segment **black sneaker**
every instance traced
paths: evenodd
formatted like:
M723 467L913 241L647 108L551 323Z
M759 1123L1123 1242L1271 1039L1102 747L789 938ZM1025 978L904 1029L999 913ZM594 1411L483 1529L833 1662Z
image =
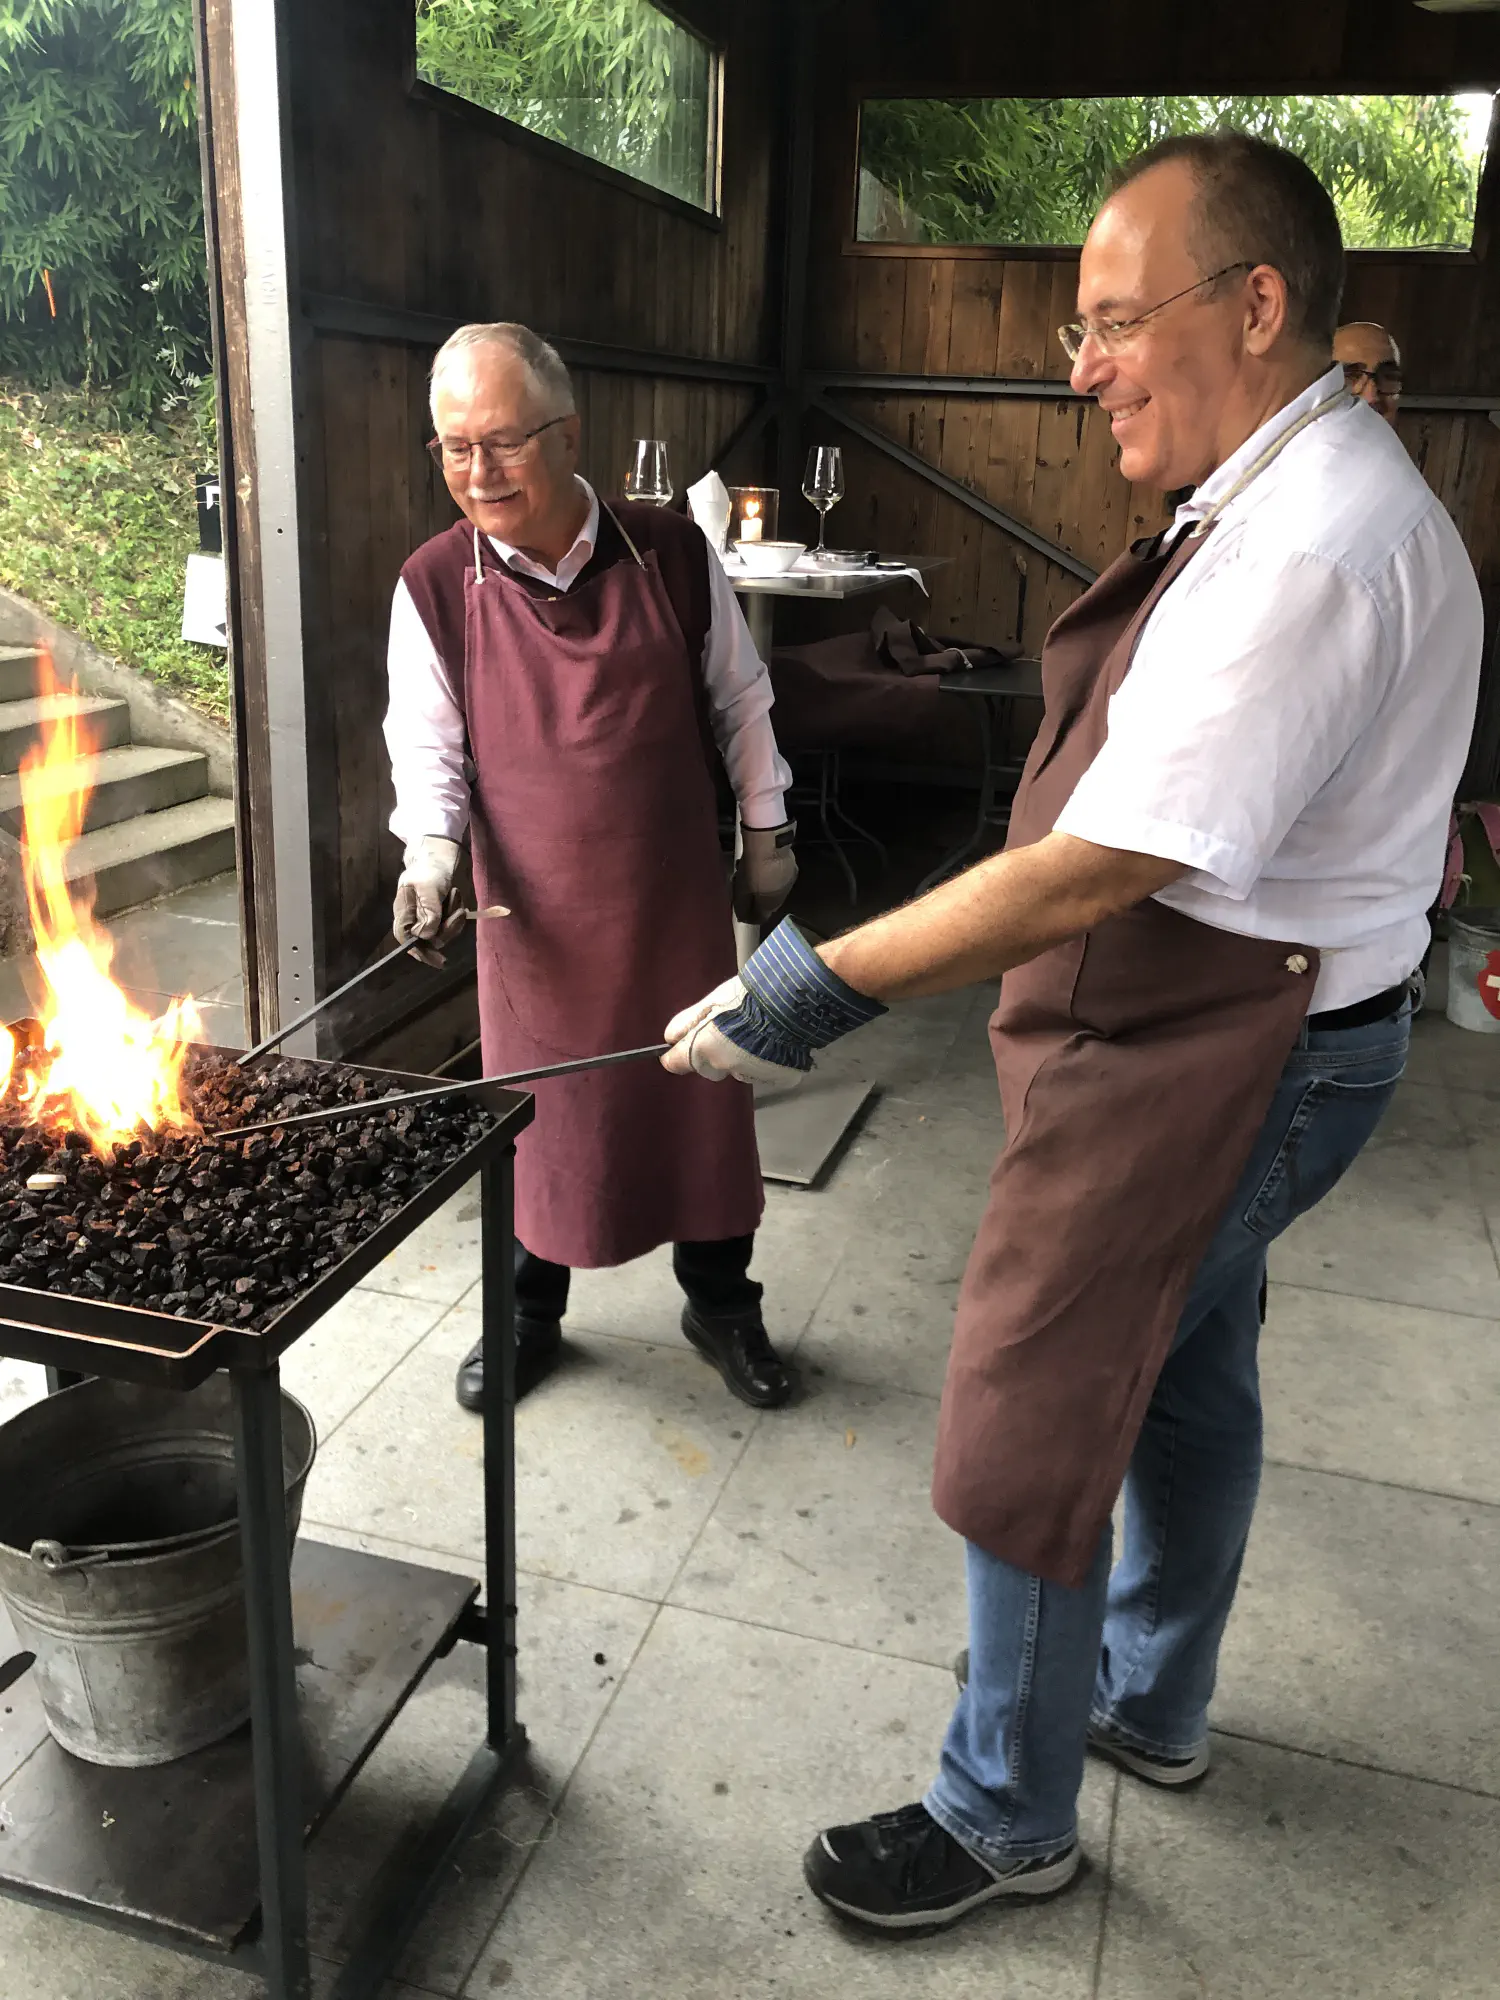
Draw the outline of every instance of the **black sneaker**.
M1182 1787L1195 1783L1207 1773L1210 1761L1210 1750L1207 1742L1185 1758L1165 1758L1134 1748L1091 1723L1088 1734L1088 1746L1090 1750L1150 1784L1169 1789Z
M1143 1751L1116 1738L1092 1722L1088 1731L1088 1749L1147 1782L1163 1788L1178 1788L1195 1783L1206 1774L1211 1760L1207 1742L1185 1758L1165 1758ZM969 1650L965 1648L955 1656L952 1669L961 1692L967 1685L969 1670Z
M985 1903L1007 1897L1045 1897L1065 1888L1077 1871L1081 1855L1076 1841L1051 1855L995 1870L975 1857L936 1822L921 1803L820 1833L803 1860L807 1886L830 1909L861 1924L910 1936L927 1936L948 1926Z

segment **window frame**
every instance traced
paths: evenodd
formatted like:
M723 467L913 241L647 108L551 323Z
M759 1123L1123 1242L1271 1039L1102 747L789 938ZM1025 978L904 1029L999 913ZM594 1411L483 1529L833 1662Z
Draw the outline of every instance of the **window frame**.
M408 0L407 17L405 93L409 101L431 107L560 166L567 167L714 232L724 229L723 213L726 40L705 30L704 26L661 0L644 1L707 47L710 62L708 111L709 153L706 191L713 207L702 207L565 143L535 131L513 119L420 76L417 69L416 0Z
M976 95L972 90L939 91L930 86L886 88L866 80L849 90L845 110L845 134L840 146L849 165L841 248L844 256L1005 261L1044 263L1078 259L1081 245L902 244L864 241L857 237L860 158L860 121L865 101L899 98L928 99ZM1490 129L1476 192L1473 232L1468 248L1420 247L1350 248L1345 258L1362 266L1407 267L1414 261L1440 266L1475 267L1485 263L1492 238L1492 219L1500 203L1500 82L1462 81L1441 87L1449 92L1489 92L1494 99ZM1257 95L1355 95L1354 85L1310 91L1302 85L1255 85ZM1096 92L1019 93L1015 95L1100 95ZM1183 86L1174 95L1210 94L1208 85L1198 92ZM1224 84L1218 83L1211 94L1226 94ZM1401 94L1390 90L1362 94Z

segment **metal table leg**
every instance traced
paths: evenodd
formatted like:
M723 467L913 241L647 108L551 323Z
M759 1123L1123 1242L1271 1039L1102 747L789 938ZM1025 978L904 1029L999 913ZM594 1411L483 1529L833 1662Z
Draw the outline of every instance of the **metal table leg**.
M483 1373L486 1390L483 1409L488 1745L497 1752L508 1755L517 1738L516 1553L515 1510L515 1421L514 1244L512 1206L514 1155L510 1152L482 1169L482 1272L481 1285Z
M978 806L974 828L968 837L918 883L916 894L923 894L960 868L983 845L994 808L997 774L993 759L994 727L990 696L978 696L982 765Z
M308 2000L311 1992L302 1785L303 1752L297 1702L283 1458L279 1369L264 1371L232 1370L236 1472L246 1600L253 1764L261 1901L260 1967L271 2000Z

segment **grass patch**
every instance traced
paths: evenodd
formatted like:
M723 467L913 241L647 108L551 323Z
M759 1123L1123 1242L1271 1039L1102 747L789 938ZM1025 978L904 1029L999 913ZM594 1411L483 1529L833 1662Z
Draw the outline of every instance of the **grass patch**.
M210 422L189 408L147 424L124 427L106 397L80 389L29 390L13 379L0 378L0 582L119 662L138 669L217 720L228 721L229 695L225 654L186 643L179 637L187 556L198 548L194 478L217 462Z

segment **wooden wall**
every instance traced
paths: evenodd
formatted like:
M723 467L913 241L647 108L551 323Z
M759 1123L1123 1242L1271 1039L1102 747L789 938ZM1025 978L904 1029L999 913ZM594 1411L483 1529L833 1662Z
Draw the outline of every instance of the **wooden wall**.
M819 54L815 211L808 278L808 369L1064 379L1068 368L1054 329L1074 313L1076 255L853 245L857 103L881 95L1045 95L1191 91L1426 90L1500 86L1500 16L1430 16L1403 0L1311 0L1295 8L1228 9L1163 0L1080 0L1066 8L991 6L975 0L929 0L919 9L895 0L839 0L824 18ZM1107 425L1094 407L1069 401L889 395L840 389L828 396L1097 568L1164 519L1159 496L1121 480ZM1078 581L866 445L845 439L850 497L837 517L839 541L938 551L956 559L936 577L930 618L935 629L1037 647L1052 616L1082 588ZM1412 395L1500 395L1500 170L1486 175L1477 254L1357 253L1351 257L1344 316L1380 319L1399 337ZM1400 432L1461 527L1480 576L1493 625L1500 621L1500 434L1481 412L1403 415ZM807 419L807 441L835 441L831 420L816 412ZM1496 717L1481 755L1493 764Z
M415 80L413 0L274 0L282 19L292 227L292 322L317 986L325 990L369 959L387 929L400 848L386 828L393 797L380 725L386 701L385 648L391 594L406 555L456 515L423 447L429 433L426 376L437 341L465 319L518 319L555 338L741 366L745 380L696 380L619 365L575 370L584 427L584 469L606 494L618 492L634 438L667 436L679 489L704 472L748 414L776 355L780 309L780 8L691 0L679 10L726 50L721 219L699 214ZM247 808L265 987L275 993L278 944L270 901L269 814L253 782ZM243 0L203 0L211 56L216 32ZM251 733L264 725L251 688L242 723ZM249 678L277 669L249 661Z

